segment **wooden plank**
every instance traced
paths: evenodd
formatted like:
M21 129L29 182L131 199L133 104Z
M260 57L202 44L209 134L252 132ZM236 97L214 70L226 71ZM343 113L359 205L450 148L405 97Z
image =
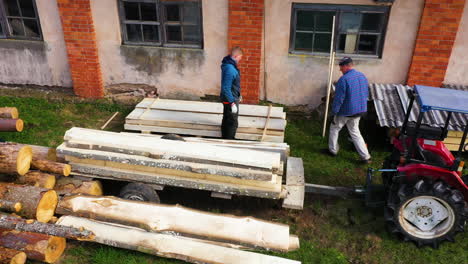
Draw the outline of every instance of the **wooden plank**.
M463 132L461 131L454 131L450 130L449 132L448 130L448 137L456 137L461 138L463 136Z
M286 185L285 188L287 192L286 196L283 201L282 207L292 209L299 210L303 210L305 193L305 186L290 186Z
M462 138L454 137L448 137L442 142L450 144L455 144L460 145L461 141Z
M222 121L222 114L209 114L186 112L180 112L161 110L152 110L145 112L147 110L137 108L130 113L126 118L126 120L144 120L165 121L187 123L202 125L220 126ZM239 116L238 121L240 127L246 127L264 129L267 119L264 117L259 117ZM270 119L267 128L268 129L284 131L286 124L286 119Z
M291 186L303 186L305 185L304 172L303 162L301 158L291 157L289 157L287 162L286 177L286 185Z
M268 124L269 124L271 116L272 105L270 104L268 109L268 113L266 119L265 125L263 129L262 136L260 141L264 141L264 139L267 133Z
M254 152L236 149L229 149L217 146L210 146L203 144L193 142L171 141L154 138L144 138L127 134L96 130L79 128L72 128L65 133L64 140L82 144L94 145L113 149L117 152L135 151L136 153L145 152L149 153L154 157L160 156L160 159L170 159L170 157L182 157L207 160L236 164L273 170L280 167L280 155L271 153Z
M158 99L156 103L152 103L157 99L148 98L144 98L135 108L147 108L163 110L181 111L188 112L208 113L212 113L223 114L223 107L221 103L208 102L192 101L173 100L167 99ZM239 108L239 116L266 116L268 111L266 106L254 105L247 105L241 104ZM284 111L283 107L273 107L271 115L272 118L278 118L285 119L286 115Z
M175 128L148 126L125 124L124 127L126 130L139 131L149 131L157 133L168 133L184 135L188 135L201 136L221 138L221 131L212 131L198 130ZM261 135L253 134L236 133L236 139L250 140L261 141ZM284 136L272 136L266 135L264 141L281 143L284 142Z
M139 251L149 254L172 258L194 263L205 263L216 264L220 263L231 264L243 264L247 263L264 264L300 264L300 262L267 255L220 246L201 240L188 238L171 234L165 234L148 232L141 229L114 224L96 221L70 216L64 216L59 219L56 224L89 230L95 234L95 238L90 240L99 243Z
M126 181L157 184L184 188L218 192L235 195L249 196L273 199L281 199L286 193L282 193L281 178L280 176L277 177L275 186L273 189L269 187L267 188L243 185L239 183L222 183L215 181L203 179L193 179L169 175L158 174L125 169L121 169L109 167L93 166L95 165L76 163L71 163L73 167L72 175L78 173L78 175L84 177L109 179L113 180Z
M453 151L457 151L459 150L459 146L461 145L457 144L444 143L444 144L447 148L448 150ZM466 152L464 149L463 152Z

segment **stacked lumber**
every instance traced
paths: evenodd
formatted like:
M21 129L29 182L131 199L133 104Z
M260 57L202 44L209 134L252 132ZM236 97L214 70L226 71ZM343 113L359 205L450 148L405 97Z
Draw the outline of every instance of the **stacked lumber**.
M13 107L0 107L0 132L20 132L22 131L24 126L24 122L20 119L19 118L18 119L19 115L17 108Z
M202 136L220 138L223 107L221 103L173 100L154 98L144 98L126 118L125 129L129 130L145 132L170 133L188 135ZM277 107L253 105L241 105L239 109L239 125L235 139L253 140L257 141L280 142L284 142L284 133L286 125L286 115L282 107Z
M141 182L207 190L272 198L281 198L283 167L281 154L218 146L195 142L171 141L158 138L148 138L135 135L79 128L72 128L66 132L64 138L65 142L57 148L57 153L65 158L74 168L74 172L86 175L96 175L103 178Z
M125 248L159 256L179 259L187 262L200 263L230 263L234 264L253 263L261 263L296 264L301 262L239 250L239 248L259 248L286 252L299 248L299 241L297 237L289 234L289 229L287 225L270 222L248 217L240 217L210 213L194 210L177 205L173 206L134 201L123 200L115 197L101 197L81 195L63 197L58 207L58 212L65 215L57 220L58 225L83 229L92 232L94 236L86 240L116 247Z

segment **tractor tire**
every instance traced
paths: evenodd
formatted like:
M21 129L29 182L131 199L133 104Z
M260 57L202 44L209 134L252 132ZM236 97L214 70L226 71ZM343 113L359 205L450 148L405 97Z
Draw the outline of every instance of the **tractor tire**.
M385 211L385 219L390 232L395 233L401 237L406 241L413 241L419 246L430 246L437 248L441 242L446 240L453 242L455 234L463 231L467 215L464 198L460 191L449 187L446 183L440 181L432 183L427 180L421 180L415 183L396 183L389 195Z
M152 187L145 184L137 183L129 183L125 187L124 186L120 192L119 197L128 200L143 201L147 202L160 203L160 199L157 193Z

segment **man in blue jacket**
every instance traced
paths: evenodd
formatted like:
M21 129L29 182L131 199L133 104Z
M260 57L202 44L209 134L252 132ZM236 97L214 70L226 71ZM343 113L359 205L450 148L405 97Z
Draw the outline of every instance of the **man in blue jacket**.
M239 103L242 99L240 81L240 72L237 66L243 55L242 49L239 47L234 47L229 55L223 58L221 68L222 72L221 81L221 87L220 98L223 104L223 117L221 126L222 138L225 139L235 139L235 135L238 127L238 119Z
M334 100L332 106L332 111L334 117L330 127L329 140L329 152L332 156L336 156L339 150L338 139L340 130L346 125L348 129L349 133L362 162L367 163L371 162L371 157L369 153L365 142L359 130L359 123L360 119L367 111L368 88L369 86L368 81L364 74L354 69L352 59L348 57L345 57L339 61L340 70L343 75L338 81L336 85L336 90Z

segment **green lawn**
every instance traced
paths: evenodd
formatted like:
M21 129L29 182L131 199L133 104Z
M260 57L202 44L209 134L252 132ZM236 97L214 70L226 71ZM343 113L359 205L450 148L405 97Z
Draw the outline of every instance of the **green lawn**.
M443 243L439 249L419 248L410 243L404 243L385 231L382 210L370 210L358 199L342 199L313 195L306 195L306 207L303 211L283 210L276 201L248 198L235 198L231 201L212 199L204 192L192 191L180 192L169 189L168 194L161 193L162 202L178 203L191 207L208 211L241 215L252 215L263 219L272 220L289 224L293 234L299 235L301 242L301 249L284 254L264 252L302 261L302 263L412 263L416 264L437 263L463 264L468 263L468 232L458 235L455 243ZM20 112L20 116L25 122L25 130L21 133L2 133L0 137L6 140L41 145L56 146L61 143L64 132L69 128L74 126L98 128L116 111L121 112L120 121L131 109L101 101L93 103L60 101L50 102L45 99L0 97L0 106L17 106ZM359 165L355 162L358 157L350 142L342 134L341 141L341 151L338 157L333 158L320 154L320 149L327 147L326 140L320 137L321 131L320 119L289 116L285 140L291 145L291 155L303 158L307 182L341 186L363 185L367 166ZM88 243L70 241L65 255L60 263L98 264L183 263L179 261L165 259L140 253ZM378 168L386 154L385 135L383 131L374 126L362 126L374 159L372 167ZM112 123L109 129L117 131L122 130L122 123ZM197 199L192 199L195 194Z

